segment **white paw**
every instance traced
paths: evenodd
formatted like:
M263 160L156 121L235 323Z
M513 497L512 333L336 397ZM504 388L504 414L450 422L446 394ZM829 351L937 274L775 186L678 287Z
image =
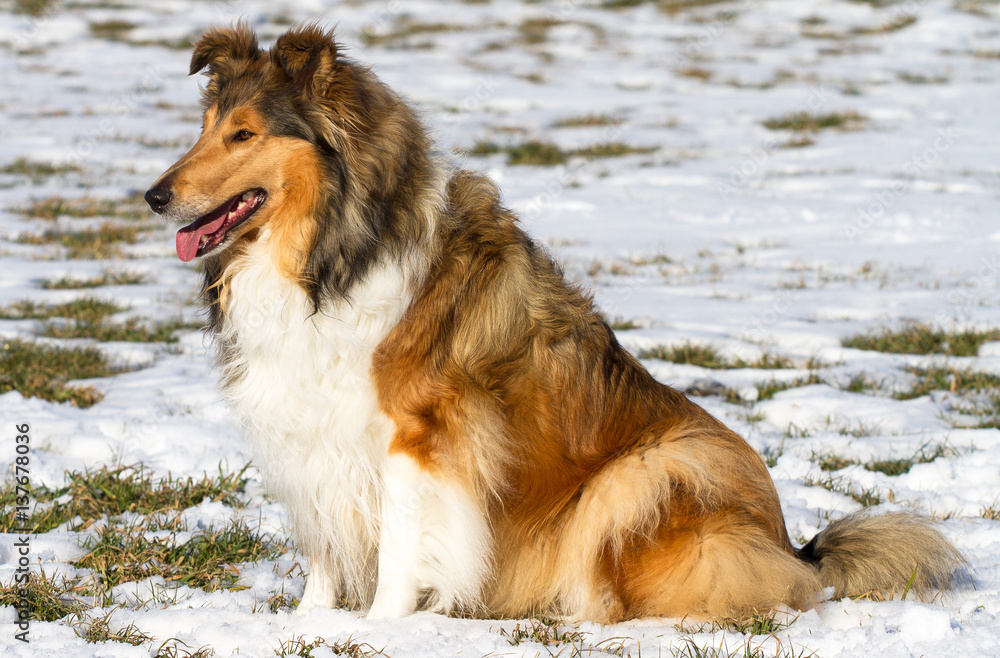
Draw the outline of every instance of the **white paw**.
M369 619L395 619L407 616L415 612L415 604L407 600L410 597L398 597L380 596L377 591L374 603L366 616Z
M301 616L307 614L312 610L319 608L328 608L333 607L329 603L316 596L316 592L307 587L307 588L293 614Z
M319 607L316 604L309 602L303 599L292 613L297 616L302 616L308 614L314 608Z

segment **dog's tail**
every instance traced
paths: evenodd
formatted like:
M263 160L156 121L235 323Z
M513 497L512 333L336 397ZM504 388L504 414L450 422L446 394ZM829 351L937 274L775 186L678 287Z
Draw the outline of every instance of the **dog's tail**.
M912 593L923 597L948 588L964 574L965 560L961 553L937 530L929 519L910 513L892 513L875 516L861 512L832 523L796 552L799 558L817 568L822 586L834 588L833 598L854 597L875 594L887 598Z

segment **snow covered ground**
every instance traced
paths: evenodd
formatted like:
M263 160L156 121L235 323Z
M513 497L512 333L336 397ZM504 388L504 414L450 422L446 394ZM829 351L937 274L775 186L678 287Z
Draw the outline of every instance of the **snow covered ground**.
M52 196L121 200L146 187L194 142L199 128L198 79L186 77L190 40L207 27L246 16L265 42L303 19L334 23L349 52L419 106L455 163L489 172L532 234L549 245L570 276L591 287L624 344L635 351L693 343L714 346L723 357L753 362L763 354L791 359L793 367L710 369L656 359L644 361L659 379L683 389L710 380L716 394L696 399L769 457L793 541L805 541L826 524L876 497L875 512L912 508L941 520L943 530L968 557L972 583L932 601L829 601L770 635L748 635L666 619L559 628L563 642L517 641L529 622L452 619L424 613L399 621L370 622L353 612L332 609L295 617L288 605L264 605L278 593L301 597L308 561L291 547L278 559L240 566L240 587L207 592L154 579L119 586L89 617L109 614L114 629L133 624L153 639L143 643L86 643L66 621L32 622L28 646L16 640L15 608L0 606L0 653L12 656L148 656L172 638L173 655L308 655L295 639L327 638L313 655L381 650L393 657L564 655L1000 656L1000 445L993 375L1000 375L1000 342L985 343L976 356L908 355L844 348L842 341L856 334L918 322L949 330L1000 328L1000 129L1000 7L995 0L770 0L623 2L542 1L237 2L85 2L7 2L0 5L0 307L26 299L51 305L93 295L128 308L114 318L196 321L197 272L174 255L172 232L148 216L114 219L141 229L112 259L71 259L44 231L99 226L106 216L44 218L25 209ZM88 382L104 399L86 410L11 393L0 396L0 462L14 464L14 424L31 424L31 484L59 487L68 471L141 463L160 477L238 472L250 459L237 426L217 396L207 346L198 331L181 330L179 343L103 342L98 347L128 372ZM209 500L184 512L189 529L245 519L280 539L289 537L285 514L251 476L240 510ZM63 526L31 542L32 569L85 580L80 543L96 531ZM559 166L513 166L503 153L478 155L533 140L571 150L608 142L656 148L619 157L571 157ZM44 288L42 280L93 278L109 271L142 274L144 283L81 289ZM943 372L949 384L911 399L895 399L922 378L913 368ZM0 536L0 583L9 584L17 573L16 535ZM0 320L0 339L31 338L45 328L42 320ZM781 129L795 112L845 124L812 131ZM916 457L913 467L898 476L876 463ZM981 373L985 388L965 390L969 373ZM773 380L791 385L772 395L757 386ZM54 344L90 344L92 339L47 339ZM39 17L13 11L28 5L42 7Z

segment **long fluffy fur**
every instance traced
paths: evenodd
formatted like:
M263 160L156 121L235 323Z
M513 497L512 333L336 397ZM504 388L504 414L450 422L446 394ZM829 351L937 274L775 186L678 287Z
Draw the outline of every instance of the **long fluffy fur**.
M910 513L899 513L874 516L861 512L834 522L799 550L800 558L817 565L822 585L834 588L833 597L858 596L873 592L885 595L902 594L908 590L920 596L927 596L948 588L952 581L954 568L964 562L961 555L926 518Z
M330 34L312 25L288 32L265 52L245 25L210 31L195 47L191 72L208 69L205 124L200 142L156 183L175 199L157 212L186 222L245 189L265 189L269 201L218 250L205 256L205 294L217 343L224 392L249 430L261 470L292 516L300 544L313 560L303 608L347 603L378 616L402 616L420 608L506 616L546 613L607 622L645 615L727 617L781 605L807 608L823 586L834 586L837 596L902 590L909 580L918 593L946 587L962 556L926 521L913 515L859 516L838 521L797 552L789 542L775 489L760 456L742 439L681 394L657 382L619 344L586 293L568 284L547 254L522 231L488 179L466 171L447 175L412 109L366 69L346 59ZM234 130L250 125L258 146L220 146Z

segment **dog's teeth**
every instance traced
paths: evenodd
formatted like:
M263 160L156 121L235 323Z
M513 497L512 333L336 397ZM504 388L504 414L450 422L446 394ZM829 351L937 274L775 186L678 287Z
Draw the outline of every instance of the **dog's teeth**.
M232 219L235 217L236 213L231 211L231 212L228 213L227 218L228 219Z
M200 238L200 246L201 246L205 245L208 241L208 237L204 235L203 234Z
M249 191L246 191L242 196L242 200L245 202L251 200L254 196L253 192Z

